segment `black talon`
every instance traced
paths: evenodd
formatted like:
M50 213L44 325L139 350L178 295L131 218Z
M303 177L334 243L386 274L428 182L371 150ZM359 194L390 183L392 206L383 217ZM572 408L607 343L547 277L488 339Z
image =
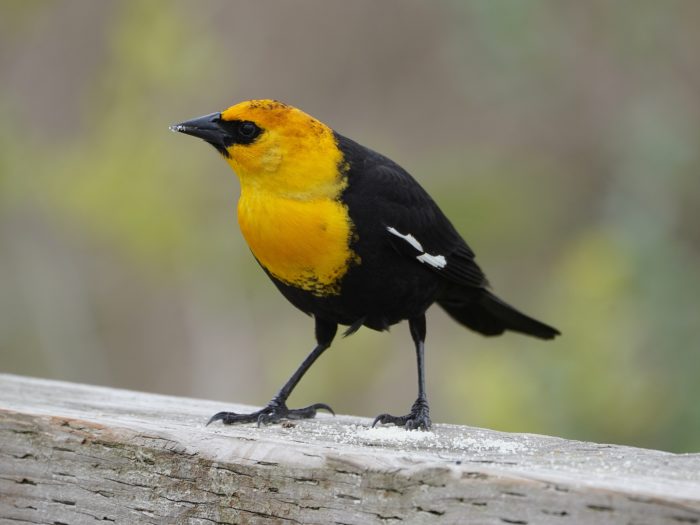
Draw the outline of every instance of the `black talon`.
M384 424L385 423L387 418L393 417L389 414L384 413L386 414L381 414L375 417L375 418L372 424L372 428L374 428L377 424L378 423Z
M391 424L404 427L408 430L418 429L425 430L429 430L432 424L429 415L428 406L424 403L419 403L420 399L416 403L409 414L402 416L395 416L388 414L381 414L375 418L372 425L373 429L377 424Z
M317 411L318 410L322 409L328 411L331 415L335 416L336 415L333 409L328 405L324 403L317 403L306 408L312 408Z
M268 415L263 412L259 413L256 419L257 424L257 428L264 424L272 423L272 416Z
M240 414L232 412L220 412L216 414L210 418L206 425L207 426L216 421L221 420L223 424L229 425L236 423L247 423L255 421L260 411L254 413L248 414Z
M224 416L225 412L219 412L211 416L211 417L208 421L205 426L209 426L212 423L220 419Z
M283 420L294 420L314 418L319 409L323 409L335 415L331 407L323 403L319 403L298 409L289 409L285 403L281 402L277 399L273 399L265 408L248 414L240 414L232 412L220 412L211 417L207 424L207 426L213 422L221 420L223 424L228 425L240 423L257 423L258 426L277 423Z

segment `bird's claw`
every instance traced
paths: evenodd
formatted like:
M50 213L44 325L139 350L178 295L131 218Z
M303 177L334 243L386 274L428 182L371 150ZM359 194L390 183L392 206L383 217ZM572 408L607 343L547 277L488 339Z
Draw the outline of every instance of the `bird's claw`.
M414 404L409 414L402 416L394 416L386 413L378 415L374 420L372 425L373 429L377 424L391 424L404 427L408 430L418 429L423 430L430 430L432 423L429 416L429 408L427 403L423 400L419 399Z
M296 420L301 419L314 418L318 410L323 409L335 415L331 407L323 403L318 403L299 409L289 409L284 402L273 400L267 406L260 410L247 414L240 414L232 412L220 412L211 417L206 426L220 420L223 424L228 425L244 423L257 423L257 426L277 423L283 420Z

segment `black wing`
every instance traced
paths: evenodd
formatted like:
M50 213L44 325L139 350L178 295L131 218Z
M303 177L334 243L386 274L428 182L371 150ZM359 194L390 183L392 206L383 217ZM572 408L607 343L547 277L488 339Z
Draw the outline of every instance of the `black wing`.
M373 221L377 235L383 235L388 243L401 254L411 258L419 265L423 265L447 280L460 285L483 288L488 285L486 278L474 259L474 253L462 238L448 219L428 194L410 174L391 160L336 133L339 146L348 164L349 193L352 200L351 215L355 215L357 221Z

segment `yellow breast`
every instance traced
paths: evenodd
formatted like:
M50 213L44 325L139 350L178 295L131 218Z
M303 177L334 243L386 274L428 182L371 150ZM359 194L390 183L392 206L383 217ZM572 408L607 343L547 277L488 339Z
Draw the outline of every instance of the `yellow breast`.
M274 277L287 284L309 291L318 296L339 294L341 279L358 257L349 248L352 232L352 225L345 205L332 198L323 198L307 200L297 200L260 191L243 191L238 206L238 218L242 233L256 258Z

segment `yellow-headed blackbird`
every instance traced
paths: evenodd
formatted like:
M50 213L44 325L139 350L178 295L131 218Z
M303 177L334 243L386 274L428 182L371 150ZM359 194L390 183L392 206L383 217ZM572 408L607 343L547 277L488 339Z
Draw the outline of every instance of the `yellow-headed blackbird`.
M216 148L240 178L241 192L238 207L238 222L252 253L282 294L296 307L315 318L316 347L266 407L250 414L219 412L209 422L220 420L225 424L244 422L271 423L286 419L312 418L318 409L332 410L322 402L300 409L288 409L286 402L294 387L319 356L331 345L339 324L347 326L346 336L364 326L378 331L407 319L417 355L418 397L407 416L379 415L374 422L426 429L431 426L424 377L424 343L426 332L425 311L436 301L454 320L483 335L498 335L510 330L549 340L559 334L558 330L524 315L491 293L473 252L425 190L407 172L390 159L343 136L297 108L272 100L253 100L240 103L222 111L171 126L172 130L201 138Z

